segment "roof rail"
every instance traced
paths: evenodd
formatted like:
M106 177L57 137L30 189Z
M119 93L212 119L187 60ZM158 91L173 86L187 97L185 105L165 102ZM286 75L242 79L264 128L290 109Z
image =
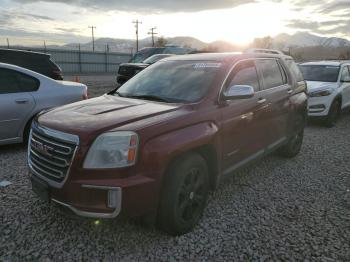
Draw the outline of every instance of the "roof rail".
M249 48L244 51L244 53L251 53L249 54L255 53L259 53L272 54L276 54L283 55L283 52L282 52L278 50L270 49L254 48Z

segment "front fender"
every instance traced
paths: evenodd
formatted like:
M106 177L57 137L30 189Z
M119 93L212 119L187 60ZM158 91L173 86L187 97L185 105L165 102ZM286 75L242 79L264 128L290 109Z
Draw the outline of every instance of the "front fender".
M153 138L151 140L147 141L142 150L141 159L145 166L150 167L148 171L153 173L156 172L158 176L162 176L170 162L177 157L185 153L205 145L211 145L219 149L220 140L218 134L218 128L214 122L202 122L166 133ZM218 154L221 151L217 150Z

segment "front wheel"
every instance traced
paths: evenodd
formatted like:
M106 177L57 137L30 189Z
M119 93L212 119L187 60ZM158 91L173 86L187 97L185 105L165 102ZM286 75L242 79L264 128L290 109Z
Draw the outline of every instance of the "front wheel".
M330 128L335 126L336 123L339 117L341 110L341 103L339 99L336 99L332 104L328 114L324 122L325 126Z
M208 169L205 161L199 154L191 154L180 159L174 163L165 178L165 181L162 190L162 196L158 216L158 222L161 229L172 235L181 235L191 231L198 222L204 211L209 193L209 180Z

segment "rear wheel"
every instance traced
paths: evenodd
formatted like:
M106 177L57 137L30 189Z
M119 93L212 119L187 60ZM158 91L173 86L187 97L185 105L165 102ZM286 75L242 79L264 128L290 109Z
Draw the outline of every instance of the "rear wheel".
M191 154L180 159L174 164L169 172L166 176L164 185L163 186L162 196L158 216L158 222L161 229L172 235L180 235L191 231L198 222L202 215L205 208L209 193L209 179L207 166L203 158L199 155L195 154Z
M341 110L341 103L339 99L336 99L332 104L328 114L326 118L325 119L324 123L326 127L334 127L339 117Z
M306 122L306 117L302 116L303 115L298 115L295 120L294 134L290 137L289 138L286 144L281 147L278 151L279 155L283 156L284 157L290 158L294 157L299 154L300 151L302 146L304 135L304 129Z

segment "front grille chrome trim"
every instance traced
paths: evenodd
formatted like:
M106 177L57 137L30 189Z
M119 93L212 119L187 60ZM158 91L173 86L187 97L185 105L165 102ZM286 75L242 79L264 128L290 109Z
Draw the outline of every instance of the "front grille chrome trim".
M69 176L71 168L71 164L75 160L76 153L79 147L79 137L75 135L68 134L58 131L46 128L39 126L37 122L33 122L29 138L28 150L27 152L28 164L31 174L45 181L51 186L55 188L62 188ZM38 161L35 157L39 159L44 157L38 157L38 153L35 152L31 147L31 141L34 136L40 137L40 134L45 136L52 137L54 141L49 141L45 138L41 139L51 145L55 145L54 140L55 141L73 145L75 148L71 153L71 158L69 162L66 160L56 156L54 158L60 161L65 160L67 166L64 167L59 165L59 163L51 164L53 163L47 162L50 160L45 159L45 163L41 163L39 164L46 168L46 164L50 164L59 168L67 168L66 172L64 173L62 177L58 177L57 175L45 170L36 164L35 161ZM50 167L49 169L55 172L60 173L60 171L54 168ZM31 158L31 154L34 152L33 156L34 161ZM65 146L57 144L60 147ZM58 153L62 153L56 150L54 150ZM35 130L35 135L33 131L33 130ZM63 181L56 181L61 180Z

